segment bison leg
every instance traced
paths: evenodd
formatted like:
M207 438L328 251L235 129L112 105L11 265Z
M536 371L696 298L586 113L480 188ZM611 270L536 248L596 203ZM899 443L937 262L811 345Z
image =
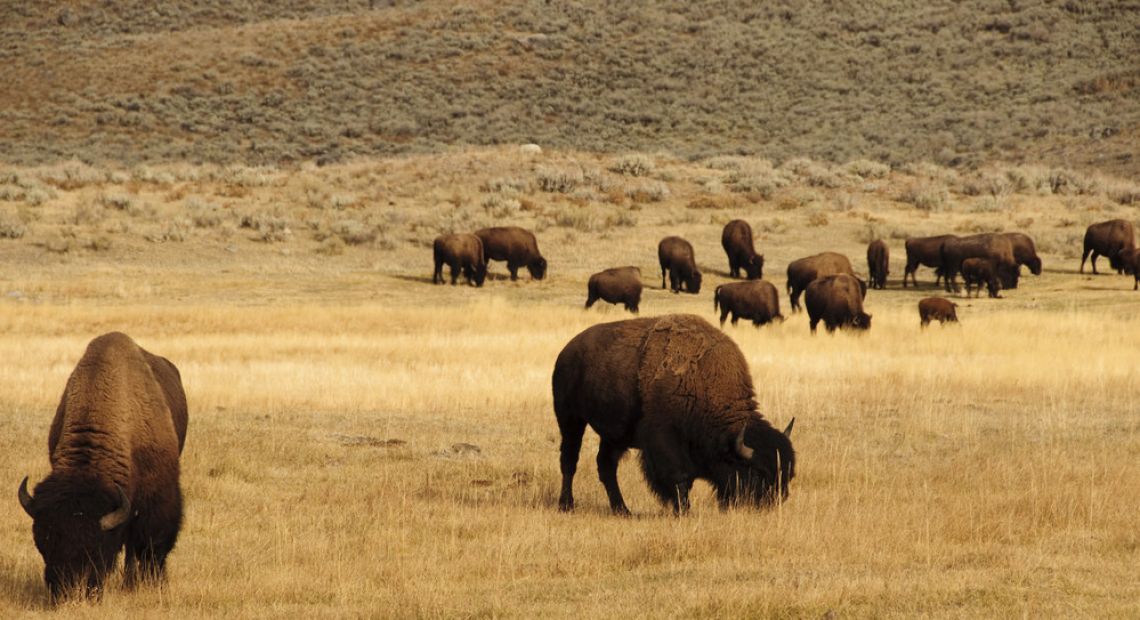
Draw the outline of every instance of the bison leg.
M799 297L802 291L797 287L791 287L790 296L790 302L793 313L800 310Z
M433 276L432 280L433 284L439 284L443 283L443 279L442 272L443 261L436 259L434 262L434 267Z
M510 279L513 281L517 281L517 276L520 265L508 261L508 268L510 275Z
M820 319L815 317L810 317L810 330L813 335L816 333L817 327Z
M666 288L666 273L667 269L664 263L661 264L662 281L661 288L664 289Z
M563 511L571 511L574 507L574 501L572 493L572 485L575 474L582 441L586 425L585 421L577 418L567 419L559 417L558 421L562 437L560 449L560 465L562 476L562 486L559 501L559 509Z
M606 490L612 512L616 515L627 516L630 512L624 501L617 479L617 468L621 458L627 449L625 446L611 440L603 439L600 444L597 459L597 463L599 478Z
M588 297L585 303L585 309L589 309L596 302L598 298L594 292L591 291L588 293Z
M1098 273L1096 266L1096 262L1100 254L1094 249L1091 253L1091 262L1092 272L1095 276Z
M625 303L625 309L630 312L636 315L639 314L638 304L636 302L632 303Z
M643 471L646 479L655 495L664 503L671 505L676 514L683 514L690 508L689 495L694 478L695 469L684 452L683 444L675 439L671 434L662 430L651 438L641 452Z
M140 582L159 581L164 578L165 560L175 545L181 520L182 508L181 492L174 486L171 493L168 497L156 498L150 502L152 508L144 513L140 512L132 522L127 533L124 582L127 587L134 587Z
M720 322L720 326L723 330L724 325L729 314L729 310L722 306L721 313L719 321Z

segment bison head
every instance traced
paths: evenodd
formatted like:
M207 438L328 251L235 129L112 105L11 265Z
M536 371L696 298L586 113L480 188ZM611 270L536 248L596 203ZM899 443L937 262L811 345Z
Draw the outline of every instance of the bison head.
M467 276L478 288L484 285L487 272L486 262L469 268L470 272Z
M694 294L698 294L700 291L702 279L702 274L698 271L694 271L690 276L686 284L689 293Z
M852 320L851 325L853 328L866 330L870 329L872 316L863 312L858 312Z
M546 273L547 267L547 261L541 256L530 262L527 266L529 272L534 279L539 280L543 279Z
M733 502L761 507L785 500L789 492L789 484L795 475L795 452L790 441L790 433L794 424L794 418L782 433L764 421L747 423L733 441L732 451L735 464L732 469L730 480L719 481L718 492L722 505Z
M763 275L764 256L756 254L744 266L745 271L748 279L762 279Z
M1028 259L1026 264L1029 268L1031 273L1036 276L1041 275L1042 271L1042 262L1040 258L1036 256L1033 256Z
M27 490L27 477L19 487L19 500L24 509L33 519L33 536L35 544L45 563L44 578L54 601L77 592L82 596L97 596L108 574L113 568L118 551L123 545L123 526L131 514L131 503L118 484L107 489L105 484L91 480L70 480L50 477L38 485L34 498Z

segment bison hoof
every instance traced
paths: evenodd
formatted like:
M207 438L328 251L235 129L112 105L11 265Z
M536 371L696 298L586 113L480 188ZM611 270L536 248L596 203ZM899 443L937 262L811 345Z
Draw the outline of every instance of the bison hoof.
M622 506L613 507L612 512L615 516L624 517L631 517L632 515L631 511L624 505L620 505Z

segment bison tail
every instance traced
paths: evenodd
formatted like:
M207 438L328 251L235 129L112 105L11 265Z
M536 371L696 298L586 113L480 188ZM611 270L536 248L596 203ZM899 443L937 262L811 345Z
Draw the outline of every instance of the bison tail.
M722 286L718 286L714 292L714 312L719 311L719 300Z

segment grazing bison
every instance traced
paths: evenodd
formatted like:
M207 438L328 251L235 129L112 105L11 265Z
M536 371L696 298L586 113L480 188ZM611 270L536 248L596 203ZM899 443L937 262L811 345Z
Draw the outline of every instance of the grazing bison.
M725 225L722 235L722 245L728 257L730 276L734 278L740 277L740 269L744 270L748 280L759 279L763 277L763 271L764 257L755 252L751 227L745 220L732 220Z
M946 292L957 290L956 276L962 270L962 262L969 258L984 258L992 261L994 273L1000 281L1003 288L1016 288L1019 275L1019 267L1014 258L1012 244L1005 235L992 233L985 233L963 237L947 239L942 245L942 258Z
M25 477L19 488L19 502L33 520L33 539L45 562L44 577L54 600L75 590L85 594L98 594L122 547L126 546L125 583L132 586L137 580L162 578L166 559L175 543L182 520L182 499L179 484L179 458L187 427L186 400L177 368L164 358L147 353L123 333L112 332L94 339L70 376L49 432L50 474L29 494Z
M666 271L668 274L671 290L676 293L683 289L690 293L695 294L699 293L701 284L702 276L696 265L692 245L684 239L676 236L670 236L661 240L658 249L659 261L662 273L662 288L665 288Z
M535 236L532 232L515 226L493 227L477 230L474 234L479 237L483 244L485 262L489 263L492 260L506 261L512 280L517 280L518 268L526 266L533 279L540 280L544 278L547 268L547 262L539 252Z
M641 273L639 268L634 266L607 269L592 275L588 282L588 296L584 307L588 309L599 299L614 304L622 303L625 309L635 314L639 313L639 306L642 290Z
M1116 219L1091 225L1087 229L1084 239L1084 244L1080 272L1083 273L1085 262L1091 253L1092 272L1097 275L1096 262L1097 258L1102 255L1109 258L1111 267L1119 273L1123 273L1124 267L1120 257L1123 252L1136 247L1135 242L1134 229L1131 222L1120 219Z
M815 334L819 320L823 321L829 333L838 328L870 329L872 317L863 311L862 302L865 290L858 279L848 274L839 274L818 279L809 284L805 292L805 303L809 317L811 333Z
M904 271L903 286L906 287L908 275L917 289L916 270L920 266L934 267L936 276L935 286L938 286L939 282L943 277L941 249L943 243L948 239L958 238L954 235L939 235L937 236L923 237L907 239L905 245L907 260Z
M441 271L445 264L450 267L451 283L454 286L461 271L468 283L481 287L484 282L486 274L486 265L483 246L482 242L478 236L471 234L448 234L439 236L434 240L433 247L434 262L433 283L439 284L445 282Z
M1021 264L1027 267L1034 276L1042 274L1042 262L1036 252L1035 244L1032 238L1023 233L1017 232L1003 233L1011 241L1014 259L1020 268ZM1012 288L1016 288L1016 282L1015 282Z
M921 300L918 304L918 308L921 320L920 325L924 329L931 321L936 320L943 324L947 322L957 323L958 319L956 315L956 304L944 298L938 297L929 297Z
M885 243L881 240L874 240L869 245L867 251L867 259L870 277L870 285L872 288L885 289L889 272L889 250Z
M841 274L855 275L850 262L846 256L833 252L824 252L819 254L799 259L789 264L787 268L787 288L793 312L800 310L799 296L812 281L825 276ZM860 281L864 296L866 284Z
M720 324L722 328L728 315L732 314L732 325L736 325L739 318L751 320L755 326L763 325L778 319L781 323L784 319L779 309L778 294L776 287L769 282L761 280L723 284L717 287L714 296L714 311L720 310Z
M792 422L782 433L757 412L751 375L741 351L731 339L695 315L670 315L662 317L619 321L592 326L573 338L558 355L552 378L554 408L561 435L562 488L558 506L565 511L574 509L572 485L586 425L594 429L601 438L597 461L598 471L614 514L629 514L618 485L617 466L623 454L630 448L640 449L642 469L649 486L659 499L681 514L689 508L689 493L695 478L710 481L722 509L736 503L763 506L786 498L795 470L795 453L789 438Z
M976 296L980 296L983 284L987 288L990 298L1000 298L1001 284L996 272L996 268L992 260L983 258L968 258L961 262L961 271L966 287L966 293L969 298L972 289L976 287Z

